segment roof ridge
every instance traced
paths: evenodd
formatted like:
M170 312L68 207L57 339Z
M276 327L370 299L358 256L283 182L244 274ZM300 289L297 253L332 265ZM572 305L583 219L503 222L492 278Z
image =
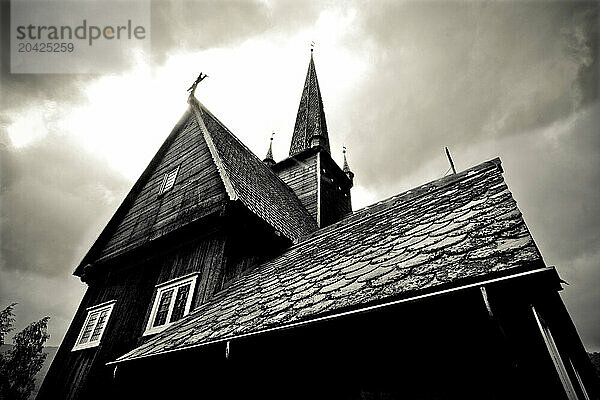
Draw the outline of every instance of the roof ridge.
M189 96L188 101L193 111L204 138L206 142L212 157L217 167L220 176L223 182L230 199L234 201L238 199L238 196L234 188L224 167L215 145L202 118L202 109L203 107L199 101L193 96Z

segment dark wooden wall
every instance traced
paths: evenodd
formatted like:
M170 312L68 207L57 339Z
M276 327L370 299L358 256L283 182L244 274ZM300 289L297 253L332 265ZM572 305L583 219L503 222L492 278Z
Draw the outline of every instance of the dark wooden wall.
M100 253L99 258L106 258L120 254L171 231L200 216L213 205L226 199L225 189L201 132L194 117L190 114L162 159L136 197L133 203ZM179 171L174 188L159 197L159 193L164 175L179 166Z
M350 182L338 165L333 161L329 155L321 152L320 164L321 172L320 177L321 181L320 188L320 217L321 227L327 226L340 220L352 211L351 205Z
M115 264L105 267L105 272L91 282L41 388L38 399L63 399L94 398L96 393L105 393L105 386L111 381L113 369L104 365L143 343L143 335L155 296L155 286L159 283L194 272L200 272L196 284L193 303L194 308L206 301L221 287L223 270L225 239L220 233L216 232L207 237L182 245L163 254L129 265ZM108 321L99 346L71 352L87 314L86 308L109 300L116 300L112 313Z
M307 157L299 157L287 164L285 168L280 170L275 170L278 175L294 192L304 206L315 219L317 219L317 154L313 154Z
M327 152L320 150L311 149L275 167L275 171L284 182L289 185L305 207L314 218L319 221L322 228L340 220L352 211L350 190L351 183L344 173Z

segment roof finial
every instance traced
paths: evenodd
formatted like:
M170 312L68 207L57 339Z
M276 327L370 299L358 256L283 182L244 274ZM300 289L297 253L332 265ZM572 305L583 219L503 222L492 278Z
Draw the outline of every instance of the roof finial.
M269 148L266 156L263 162L269 166L271 166L275 165L275 162L273 157L272 148L273 139L275 134L275 132L274 131L271 135L270 139Z
M343 171L349 179L351 183L353 183L354 173L351 171L347 161L346 153L347 151L345 144L343 147L343 156L344 160L343 165Z
M204 75L201 71L199 75L196 79L190 88L187 89L188 92L190 92L190 97L194 97L196 88L198 84L206 78L209 76L205 74Z

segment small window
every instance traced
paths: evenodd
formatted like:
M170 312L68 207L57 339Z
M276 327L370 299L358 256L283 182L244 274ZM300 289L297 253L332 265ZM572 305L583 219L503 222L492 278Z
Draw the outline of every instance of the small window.
M159 195L161 195L168 191L172 189L176 180L179 169L179 165L178 167L164 175L162 184L160 190Z
M94 347L98 346L103 334L114 305L116 301L115 300L103 303L87 308L87 315L81 331L72 350L73 351Z
M176 279L157 285L156 295L152 310L144 335L160 332L173 323L189 313L192 301L197 274L194 275Z

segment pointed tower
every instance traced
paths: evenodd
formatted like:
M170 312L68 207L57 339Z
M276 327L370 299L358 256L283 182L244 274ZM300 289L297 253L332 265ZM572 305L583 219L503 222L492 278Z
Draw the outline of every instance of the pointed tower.
M322 98L318 82L312 51L311 48L311 55L308 69L296 119L289 155L294 156L313 146L313 138L316 138L319 145L330 154L330 148L327 127Z
M320 227L323 227L336 222L352 211L350 191L352 184L353 173L346 173L332 159L323 102L318 82L312 51L296 119L288 158L276 164L272 168L292 189Z

